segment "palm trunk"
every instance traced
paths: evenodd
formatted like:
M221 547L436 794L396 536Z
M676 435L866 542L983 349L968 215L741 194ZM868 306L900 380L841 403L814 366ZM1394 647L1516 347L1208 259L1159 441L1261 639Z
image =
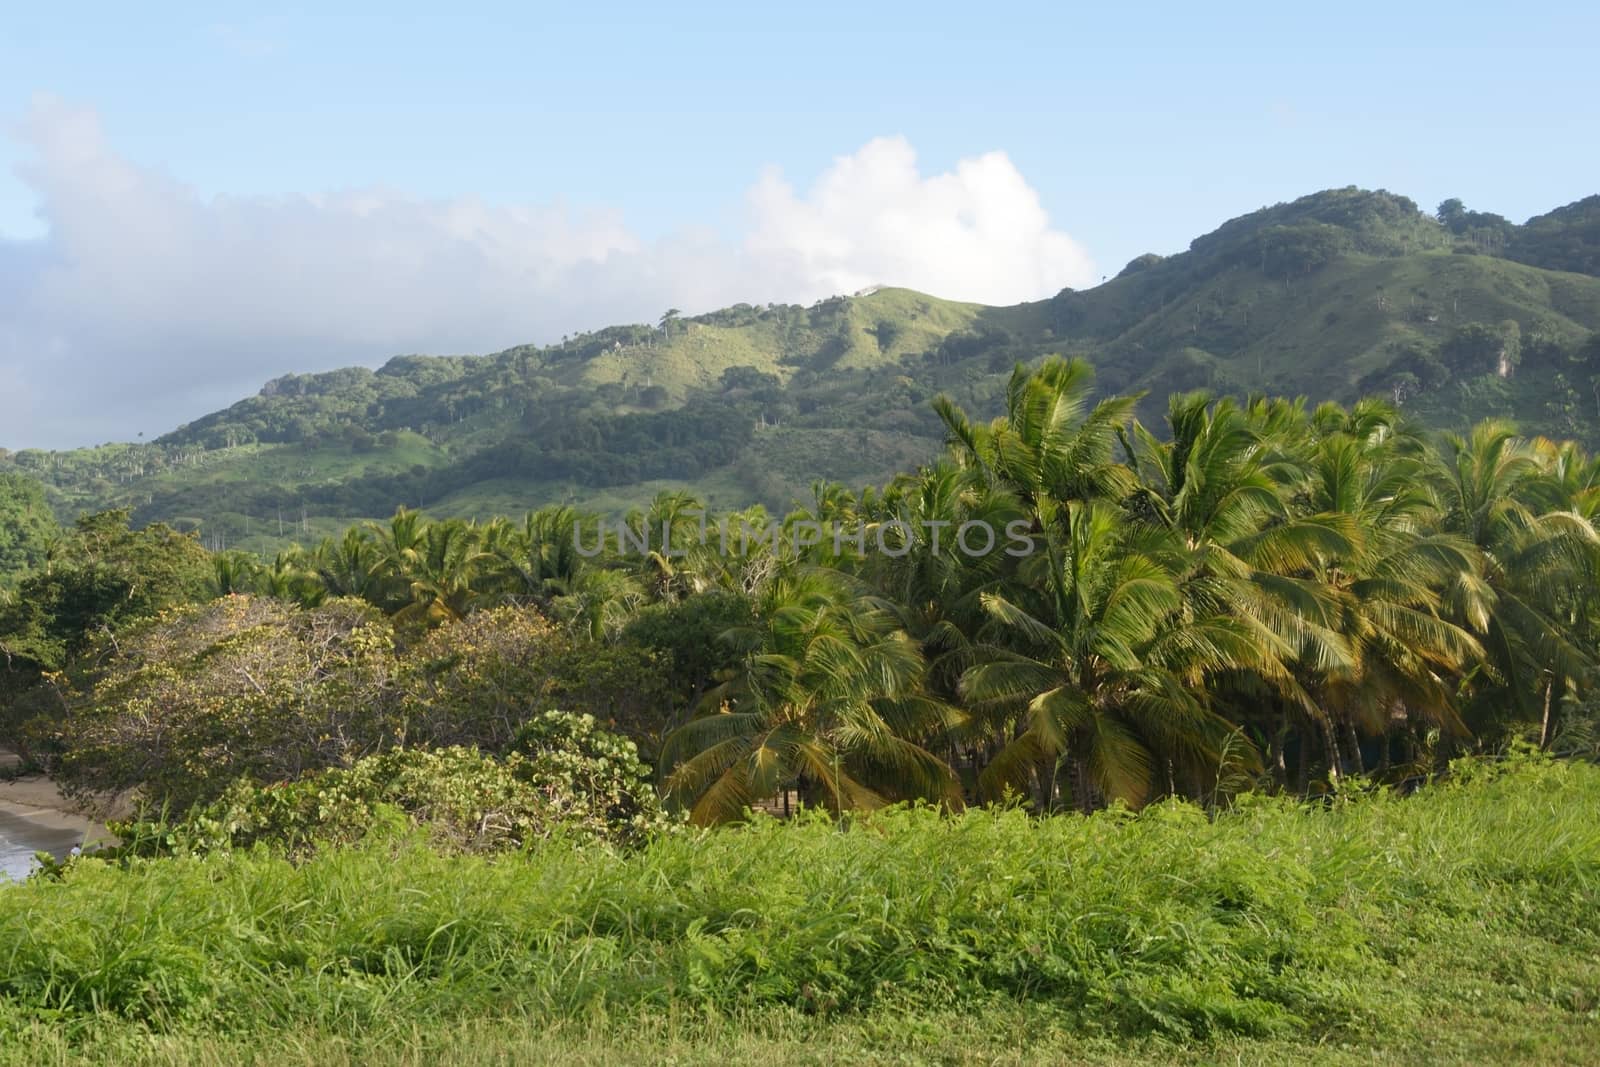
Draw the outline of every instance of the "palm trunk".
M1294 786L1297 793L1304 796L1309 790L1311 732L1308 728L1300 731L1299 741L1297 753L1297 763Z
M1346 721L1344 725L1345 740L1349 749L1349 758L1346 763L1346 769L1348 773L1359 776L1365 773L1364 759L1361 750L1360 739L1352 722Z
M1554 686L1553 677L1547 684L1544 696L1540 740L1540 750L1547 750L1551 739L1551 715L1552 697Z
M1054 770L1040 763L1034 769L1031 779L1031 798L1035 811L1041 815L1049 815L1052 809L1051 796L1054 785Z
M1338 739L1332 723L1328 718L1324 717L1320 722L1322 737L1328 761L1330 784L1337 784L1342 775L1341 759Z
M1093 810L1093 802L1086 769L1081 761L1075 758L1068 765L1069 784L1071 789L1074 805L1081 814L1090 814Z
M1281 791L1287 787L1287 770L1285 760L1285 744L1289 728L1287 713L1281 713L1279 721L1279 725L1269 741L1269 751L1268 766L1275 788Z

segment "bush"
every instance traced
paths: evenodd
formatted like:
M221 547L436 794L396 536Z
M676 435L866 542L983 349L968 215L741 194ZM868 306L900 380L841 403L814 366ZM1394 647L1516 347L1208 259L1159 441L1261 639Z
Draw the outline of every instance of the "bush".
M530 722L519 734L516 750L501 760L462 745L438 749L398 749L363 758L350 767L323 770L289 783L262 785L240 778L213 802L197 808L174 826L156 820L115 824L112 830L129 843L116 855L193 854L259 845L300 857L322 847L355 843L375 830L406 822L423 828L431 844L446 852L486 852L521 848L533 840L562 835L619 843L640 841L670 825L631 742L598 728L592 716L551 711Z
M402 653L390 623L364 601L334 600L308 610L263 597L228 596L208 604L171 611L105 645L100 666L66 693L67 715L39 720L43 733L34 749L70 794L81 795L138 791L142 802L177 813L217 798L239 777L262 783L287 782L394 748L468 746L494 753L510 752L527 722L560 706L594 713L600 725L656 743L672 708L660 656L641 648L601 644L555 626L532 609L506 608L480 613L433 631Z
M665 824L659 799L652 783L650 768L641 761L634 741L599 727L593 715L578 715L551 710L529 721L519 730L508 760L516 762L519 776L542 789L561 819L603 835L636 840Z

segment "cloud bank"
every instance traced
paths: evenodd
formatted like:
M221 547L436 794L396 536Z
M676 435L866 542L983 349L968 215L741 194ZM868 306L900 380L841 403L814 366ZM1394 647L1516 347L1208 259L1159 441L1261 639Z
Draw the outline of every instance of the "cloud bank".
M469 196L447 201L421 200L387 188L319 194L204 198L172 177L122 158L109 146L95 114L42 97L15 133L32 157L20 173L36 195L49 233L38 241L0 241L0 447L62 447L157 434L241 397L276 375L381 361L398 352L477 353L620 322L651 321L669 305L693 313L740 302L807 302L877 284L904 285L947 297L999 303L1038 298L1094 279L1085 251L1052 224L1031 187L1003 152L964 159L946 174L923 175L906 140L881 137L834 161L809 188L798 190L774 170L760 176L746 194L742 227L732 238L689 227L658 241L642 241L617 213L546 205L496 205Z

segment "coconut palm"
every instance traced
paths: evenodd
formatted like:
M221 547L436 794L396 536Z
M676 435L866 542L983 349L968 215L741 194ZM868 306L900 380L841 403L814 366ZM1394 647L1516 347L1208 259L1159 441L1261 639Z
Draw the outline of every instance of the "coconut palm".
M400 558L396 574L405 587L405 604L394 613L397 619L423 621L431 625L461 619L479 598L474 583L487 556L478 548L479 532L475 525L456 520L429 523L422 528L420 536Z
M851 588L842 576L813 569L790 568L767 583L758 602L757 621L723 637L745 654L736 675L701 698L702 713L669 736L663 754L668 794L687 807L695 823L708 824L737 818L747 807L791 788L833 811L877 807L891 800L919 797L958 806L961 798L954 774L923 742L956 724L955 710L923 691L924 660L917 643L901 630L888 606Z
M1245 670L1278 671L1276 656L1287 650L1257 627L1186 600L1184 578L1193 569L1189 550L1171 533L1128 523L1118 509L1105 502L1070 501L1042 507L1043 550L1024 561L1016 583L1005 593L984 593L980 599L990 621L978 637L981 661L962 674L961 691L973 714L1012 734L982 773L979 784L990 797L1008 790L1028 792L1042 809L1056 806L1060 790L1059 771L1067 768L1078 803L1086 806L1093 791L1136 805L1175 785L1175 775L1214 767L1236 729L1211 709L1204 685L1216 673Z
M1089 400L1093 374L1087 362L1052 357L1032 371L1018 364L1007 385L1005 414L986 425L973 424L946 396L935 398L934 407L946 427L955 456L993 484L1009 489L1027 506L1043 501L1101 498L1120 499L1133 485L1129 470L1113 459L1119 431L1128 421L1139 397L1112 397L1090 407Z
M214 570L214 590L217 595L224 596L256 592L262 568L260 560L250 553L234 550L212 554L211 560Z
M1129 462L1139 480L1127 503L1132 520L1169 533L1186 549L1186 572L1180 577L1184 599L1202 616L1229 616L1254 633L1264 655L1262 669L1217 679L1216 703L1268 744L1277 773L1287 732L1294 728L1333 738L1327 711L1299 682L1300 675L1350 669L1356 656L1341 631L1337 598L1317 574L1320 561L1352 552L1356 525L1348 515L1306 508L1306 459L1310 452L1304 418L1297 406L1254 403L1247 407L1200 392L1172 397L1167 418L1170 436L1163 440L1137 423L1125 441Z
M374 603L390 613L401 610L410 602L409 581L405 576L415 564L420 552L423 537L429 524L420 512L400 507L387 523L367 522L365 528L376 544L378 557L373 573L379 582L373 589Z
M262 595L311 607L323 600L324 591L308 564L308 559L303 550L296 546L276 554L271 563L256 570L255 590Z
M375 604L382 604L384 588L384 553L369 532L358 526L346 530L341 540L324 539L311 556L310 565L328 596L361 598Z
M1479 725L1503 725L1511 717L1549 723L1545 710L1570 680L1587 677L1594 669L1593 651L1576 643L1569 628L1571 592L1588 580L1599 541L1592 521L1578 510L1540 510L1567 479L1580 480L1580 472L1565 472L1502 420L1486 420L1465 437L1444 434L1439 453L1439 485L1445 512L1443 526L1476 546L1481 563L1477 574L1465 575L1448 597L1458 616L1480 636L1486 655L1472 711Z
M1353 653L1348 661L1320 669L1313 663L1296 664L1306 688L1316 694L1332 773L1363 771L1358 733L1384 738L1398 726L1437 727L1458 738L1467 733L1454 708L1462 672L1483 653L1473 634L1445 617L1443 593L1475 575L1479 556L1470 542L1437 528L1438 513L1425 462L1402 440L1396 440L1372 425L1347 427L1320 442L1306 489L1306 506L1317 515L1346 517L1352 534L1347 551L1320 554L1314 576L1338 598L1338 631Z
M588 567L579 572L566 591L553 597L549 606L550 615L597 640L614 638L649 600L645 587L636 576L618 568Z
M484 527L482 548L485 555L484 585L487 591L515 601L547 604L554 597L571 590L586 561L579 550L578 529L584 518L577 510L563 504L527 512L520 527L498 519Z

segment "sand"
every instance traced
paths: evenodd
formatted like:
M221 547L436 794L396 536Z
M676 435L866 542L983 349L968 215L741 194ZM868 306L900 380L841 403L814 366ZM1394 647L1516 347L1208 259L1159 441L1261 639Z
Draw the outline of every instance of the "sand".
M84 845L116 841L106 830L101 813L87 813L71 800L63 795L53 781L41 774L15 778L0 778L0 811L46 828L56 830L71 830L84 834ZM16 765L16 757L10 751L0 750L0 770L8 771Z

